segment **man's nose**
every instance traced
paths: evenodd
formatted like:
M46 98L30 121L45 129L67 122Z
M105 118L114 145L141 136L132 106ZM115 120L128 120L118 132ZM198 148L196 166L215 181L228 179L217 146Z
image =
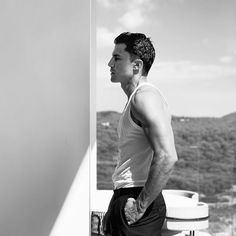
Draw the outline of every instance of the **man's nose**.
M109 67L113 67L114 66L114 62L113 58L111 58L108 64Z

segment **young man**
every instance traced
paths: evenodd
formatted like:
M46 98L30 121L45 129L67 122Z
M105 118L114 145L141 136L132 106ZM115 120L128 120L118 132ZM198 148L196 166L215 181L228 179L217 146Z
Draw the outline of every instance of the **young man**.
M143 34L126 32L119 35L114 41L115 45L111 59L108 64L111 74L111 81L115 83L120 83L123 90L128 97L128 101L122 114L118 125L119 149L120 154L117 166L112 177L114 184L114 193L103 221L103 227L105 235L120 236L157 236L161 235L161 230L165 217L166 210L164 200L161 191L166 184L177 157L174 142L173 132L171 126L171 116L164 98L160 93L159 90L147 81L147 76L155 57L155 51L150 39Z

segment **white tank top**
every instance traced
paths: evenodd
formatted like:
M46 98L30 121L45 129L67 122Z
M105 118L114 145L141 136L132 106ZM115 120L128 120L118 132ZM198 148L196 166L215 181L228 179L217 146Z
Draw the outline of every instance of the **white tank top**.
M149 170L153 155L153 151L146 137L142 128L135 123L131 117L130 110L131 102L130 102L132 98L135 93L141 86L146 85L152 86L158 90L159 94L161 94L159 90L153 85L149 83L142 83L137 86L131 95L121 116L119 121L118 128L117 127L119 141L118 143L119 155L117 165L112 178L115 189L121 188L134 187L144 186L147 179ZM161 95L163 101L167 108L167 104L163 96Z

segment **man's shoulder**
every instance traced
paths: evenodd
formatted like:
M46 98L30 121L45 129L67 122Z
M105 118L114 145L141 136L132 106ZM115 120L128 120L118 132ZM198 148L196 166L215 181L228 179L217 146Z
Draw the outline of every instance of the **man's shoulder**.
M148 85L144 85L137 89L131 100L131 103L134 108L136 107L139 108L145 108L146 106L151 107L153 106L157 108L160 106L163 106L164 99L160 92L156 87Z

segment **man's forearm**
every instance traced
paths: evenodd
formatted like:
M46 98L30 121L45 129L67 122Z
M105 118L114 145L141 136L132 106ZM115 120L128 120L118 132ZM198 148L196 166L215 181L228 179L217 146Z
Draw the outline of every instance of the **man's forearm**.
M171 160L168 155L164 153L161 155L157 156L154 154L147 180L144 187L136 200L138 209L141 212L145 212L148 207L156 198L162 190L166 184L169 178L175 162Z

